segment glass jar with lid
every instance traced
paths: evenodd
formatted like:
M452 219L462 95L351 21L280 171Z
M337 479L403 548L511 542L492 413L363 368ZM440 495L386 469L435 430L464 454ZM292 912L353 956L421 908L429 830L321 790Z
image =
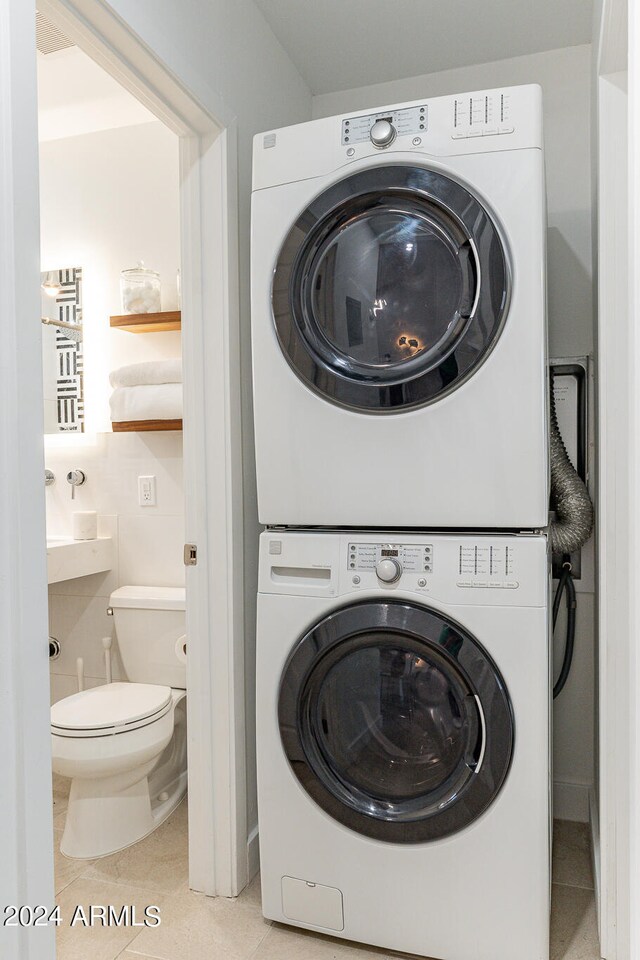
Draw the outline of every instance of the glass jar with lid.
M161 311L161 287L159 273L145 267L141 260L135 268L121 270L120 283L122 306L124 313L131 314L156 313Z

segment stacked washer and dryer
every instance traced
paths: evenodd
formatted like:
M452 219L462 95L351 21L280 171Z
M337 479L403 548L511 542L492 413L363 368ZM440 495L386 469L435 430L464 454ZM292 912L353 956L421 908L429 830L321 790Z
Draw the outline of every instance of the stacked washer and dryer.
M263 906L265 917L339 937L444 960L544 960L548 957L550 874L550 696L547 520L548 475L544 169L540 88L522 86L422 101L307 123L257 136L254 147L252 290L255 419L259 518L266 527L260 546L257 640L258 790Z

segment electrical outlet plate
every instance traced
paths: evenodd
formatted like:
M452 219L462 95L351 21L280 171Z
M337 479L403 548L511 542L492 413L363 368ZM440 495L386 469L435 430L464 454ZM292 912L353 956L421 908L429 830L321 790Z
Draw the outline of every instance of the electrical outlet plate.
M138 476L138 502L141 507L147 507L156 506L157 501L156 496L156 476Z

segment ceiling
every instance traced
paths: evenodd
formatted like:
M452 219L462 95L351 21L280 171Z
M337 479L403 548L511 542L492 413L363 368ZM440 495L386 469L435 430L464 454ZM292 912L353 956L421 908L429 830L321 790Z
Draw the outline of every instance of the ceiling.
M38 112L40 141L53 140L92 132L154 121L157 118L75 45L44 55L39 51L37 55L38 73Z
M590 42L592 30L592 0L319 0L254 0L314 94L325 93Z

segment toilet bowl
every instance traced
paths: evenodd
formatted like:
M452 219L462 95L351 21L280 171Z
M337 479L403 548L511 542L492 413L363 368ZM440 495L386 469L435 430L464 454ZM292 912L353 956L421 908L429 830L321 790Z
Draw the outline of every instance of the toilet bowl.
M165 820L183 798L187 784L186 687L184 624L184 591L179 588L145 588L125 587L111 595L120 653L131 682L115 682L79 692L54 704L51 709L52 763L54 772L72 779L61 850L64 855L76 859L92 859L112 854L144 838ZM166 682L139 682L141 673L152 680Z

